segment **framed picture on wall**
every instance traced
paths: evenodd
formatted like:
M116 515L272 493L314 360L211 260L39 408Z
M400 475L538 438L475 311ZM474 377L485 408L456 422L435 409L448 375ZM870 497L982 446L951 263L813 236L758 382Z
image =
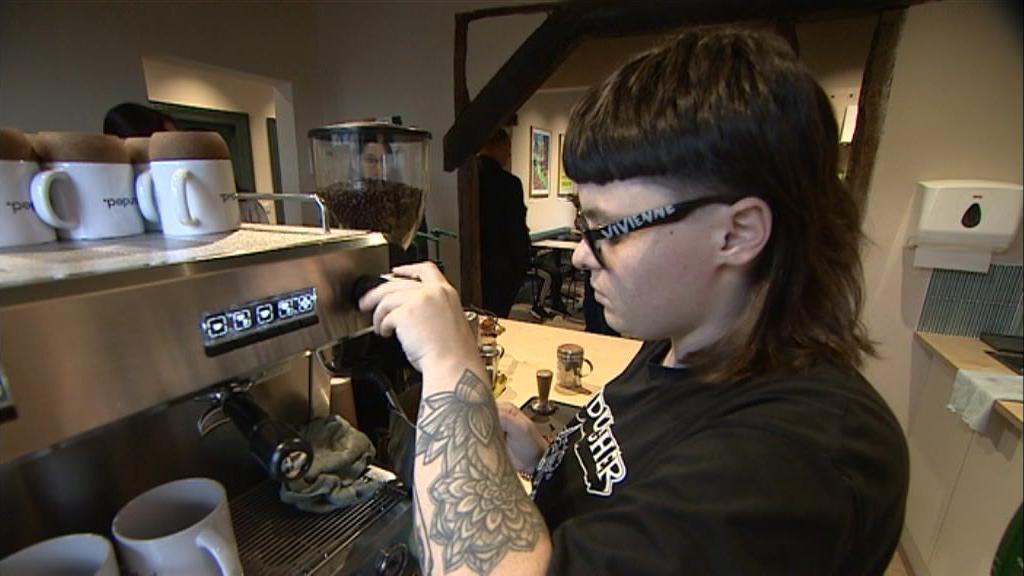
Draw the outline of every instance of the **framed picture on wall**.
M550 188L550 180L551 132L540 128L531 127L531 150L530 197L548 197Z
M565 173L562 161L563 153L563 146L564 134L558 134L558 151L556 163L558 168L558 182L557 195L562 197L571 196L574 191L574 183Z

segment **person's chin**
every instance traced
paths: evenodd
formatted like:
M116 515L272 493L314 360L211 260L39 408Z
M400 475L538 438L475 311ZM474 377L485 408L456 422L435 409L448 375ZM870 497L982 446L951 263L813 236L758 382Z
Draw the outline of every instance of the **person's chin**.
M621 334L626 334L628 326L625 325L617 315L606 307L603 311L604 320L606 325Z

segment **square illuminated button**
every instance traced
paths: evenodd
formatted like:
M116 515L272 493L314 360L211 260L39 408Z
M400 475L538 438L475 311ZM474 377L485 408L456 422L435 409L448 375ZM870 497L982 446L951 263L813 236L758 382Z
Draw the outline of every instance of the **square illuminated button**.
M207 319L206 324L206 332L208 338L213 339L224 336L228 331L228 325L226 317L223 315L217 315Z
M312 310L314 306L314 300L312 296L308 294L304 294L296 297L298 311L303 313L308 312Z
M274 306L268 303L266 304L261 304L256 307L256 320L257 324L262 325L268 324L274 320Z
M297 314L296 305L294 301L288 297L277 302L277 314L278 318L291 318Z
M253 324L252 313L247 309L232 312L231 315L233 327L234 331L239 332L247 330L252 327Z

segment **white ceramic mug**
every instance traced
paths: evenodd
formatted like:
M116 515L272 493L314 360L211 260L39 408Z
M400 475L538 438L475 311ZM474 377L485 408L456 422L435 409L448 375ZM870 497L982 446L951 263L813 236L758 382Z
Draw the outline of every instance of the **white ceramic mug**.
M149 170L148 145L151 138L145 137L133 137L125 139L125 145L128 150L134 177L135 193L140 211L143 216L144 224L146 232L155 232L161 230L159 215L152 189L152 180Z
M54 241L56 237L54 230L43 222L30 195L31 181L38 171L38 166L35 162L26 160L0 160L0 248L13 246L37 244Z
M190 236L226 232L238 229L240 225L240 213L231 161L222 159L189 159L185 160L151 160L149 170L152 180L152 186L160 221L165 235L176 236ZM147 221L152 215L146 214Z
M119 576L118 564L112 546L106 538L95 534L72 534L41 542L24 549L0 561L0 574L15 576Z
M82 162L52 162L44 165L45 170L39 173L33 180L31 188L32 201L41 218L48 224L58 229L58 236L67 239L97 239L128 236L143 233L144 227L133 185L131 164L124 163Z
M113 520L112 529L123 567L129 574L169 576L239 576L242 571L225 491L217 481L205 478L189 478L175 481L158 486L136 497L122 508Z
M133 164L135 191L139 209L143 217L145 230L155 232L163 229L153 188L153 182L149 164Z

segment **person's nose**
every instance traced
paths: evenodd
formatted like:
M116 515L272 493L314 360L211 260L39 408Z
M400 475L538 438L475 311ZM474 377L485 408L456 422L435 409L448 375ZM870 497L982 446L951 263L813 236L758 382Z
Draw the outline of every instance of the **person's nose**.
M574 267L583 270L596 270L601 267L596 258L587 241L581 239L577 244L572 254L571 262Z

